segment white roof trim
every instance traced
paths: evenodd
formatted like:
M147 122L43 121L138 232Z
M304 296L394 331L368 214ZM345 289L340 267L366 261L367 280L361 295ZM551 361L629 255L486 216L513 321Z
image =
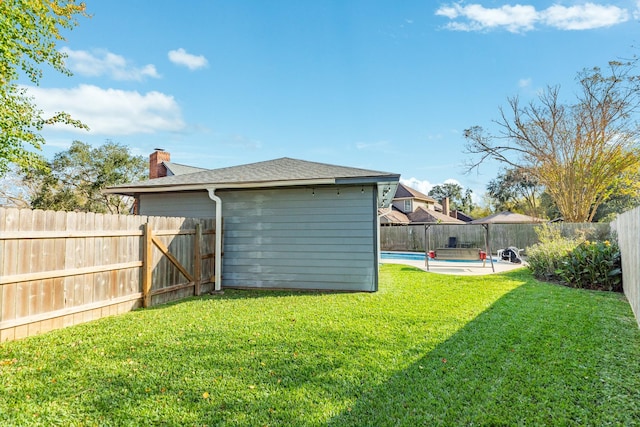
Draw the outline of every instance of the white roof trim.
M266 188L275 187L304 186L317 185L327 185L336 184L336 180L332 178L327 179L307 180L297 180L261 182L250 182L223 184L215 184L211 183L205 184L169 185L142 187L121 187L102 190L105 194L121 194L150 193L183 191L206 190L214 186L217 190L226 189Z

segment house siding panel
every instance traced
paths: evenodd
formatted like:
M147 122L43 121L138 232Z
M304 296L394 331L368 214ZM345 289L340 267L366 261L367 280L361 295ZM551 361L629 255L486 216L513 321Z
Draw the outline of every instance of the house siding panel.
M141 194L139 197L139 215L179 217L202 218L215 218L215 204L208 196L207 191L196 191L198 192L166 193L157 193Z
M374 186L331 186L330 187L250 190L220 190L215 193L222 199L224 227L223 282L223 287L313 289L365 291L377 291L377 242L376 191ZM142 194L139 199L141 215L168 216L183 216L209 218L215 217L215 203L209 199L207 191L178 193Z
M338 187L330 187L217 192L223 201L224 231L223 285L229 287L287 288L375 291L377 287L377 280L375 196L373 187L341 187L338 194Z

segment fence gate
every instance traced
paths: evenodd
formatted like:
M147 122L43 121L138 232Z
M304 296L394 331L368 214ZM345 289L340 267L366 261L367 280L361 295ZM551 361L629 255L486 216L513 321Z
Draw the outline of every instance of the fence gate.
M173 218L48 211L0 208L0 342L24 337L132 310L141 306L147 307L213 290L215 273L214 258L215 238L214 219Z

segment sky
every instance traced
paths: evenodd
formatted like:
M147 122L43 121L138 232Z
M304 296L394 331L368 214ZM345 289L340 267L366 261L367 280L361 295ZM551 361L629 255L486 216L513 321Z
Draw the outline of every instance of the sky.
M57 47L68 55L66 65L74 74L69 77L48 69L37 87L25 79L23 83L44 113L64 110L89 125L89 132L58 125L42 130L47 142L42 153L49 158L79 140L97 147L108 140L128 146L132 154L147 157L156 147L171 152L171 162L207 168L218 168L286 157L401 174L401 181L426 194L435 185L453 181L473 191L475 201L479 203L489 181L498 175L501 165L488 163L469 173L464 165L475 158L465 152L464 129L478 125L495 132L500 107L507 107L507 98L517 96L527 103L548 86L559 85L566 103L574 99L578 71L637 55L640 32L640 0L475 1L355 0L219 0L202 1L136 0L85 0L90 18L79 18L79 23Z

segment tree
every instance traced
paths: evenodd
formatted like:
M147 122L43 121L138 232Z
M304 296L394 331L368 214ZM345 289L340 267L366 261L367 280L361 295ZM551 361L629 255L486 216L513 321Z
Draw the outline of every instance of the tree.
M97 148L92 148L88 144L78 141L74 141L68 151L57 153L46 169L31 168L25 176L25 184L37 187L37 194L31 201L31 208L57 210L123 214L128 212L132 203L131 198L107 194L101 192L106 187L144 179L147 171L147 161L141 156L132 156L127 147L109 141Z
M464 212L470 212L474 207L472 200L472 190L468 189L463 189L463 187L456 183L445 183L441 185L436 185L429 191L428 195L439 201L441 201L448 197L451 210L458 210Z
M469 170L477 167L487 159L493 159L525 172L544 188L567 221L576 222L592 221L598 208L612 193L616 187L615 183L630 171L640 168L640 152L637 145L640 135L640 130L635 116L640 105L640 78L632 75L636 61L626 62L610 62L606 76L599 67L582 71L577 78L579 90L576 103L572 105L561 105L558 87L549 87L539 96L537 104L534 100L523 107L517 97L508 99L510 116L501 108L498 123L501 132L496 136L489 134L477 125L464 131L468 142L466 151L481 157L469 165Z
M619 214L640 206L640 169L634 173L626 174L614 184L615 188L611 189L611 196L599 206L594 217L594 221L601 222L611 222Z
M37 187L32 183L27 183L24 178L24 171L15 165L10 165L7 171L0 181L0 206L7 207L28 208L31 206L30 201L37 195Z
M75 0L1 0L0 5L0 172L0 177L6 173L11 162L22 168L33 166L42 165L41 157L29 149L29 145L38 151L45 142L44 138L38 133L48 124L63 123L82 128L87 127L64 112L58 112L50 117L45 117L28 95L26 89L17 84L21 70L33 84L38 84L43 74L40 64L45 64L62 73L70 75L64 64L65 55L56 49L56 43L65 40L60 32L64 29L71 29L78 24L74 16L81 15L86 16L84 3L77 4Z
M487 187L487 191L496 212L497 211L519 211L534 217L541 217L542 207L541 209L540 199L543 189L534 179L521 169L510 168L506 170L495 179L490 181Z

